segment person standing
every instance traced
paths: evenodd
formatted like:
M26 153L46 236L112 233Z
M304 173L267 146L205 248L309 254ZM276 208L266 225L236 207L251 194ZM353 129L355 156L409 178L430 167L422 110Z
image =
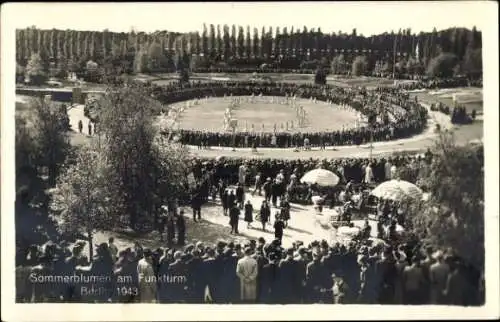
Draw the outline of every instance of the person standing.
M226 216L228 215L229 203L229 193L226 189L221 196L221 201L223 210L223 214Z
M239 167L238 172L238 183L243 187L245 186L246 182L247 168L246 163L244 163Z
M246 223L247 221L247 229L249 229L251 228L251 224L253 221L253 206L250 201L249 199L245 205L244 214L244 219Z
M288 225L288 221L290 218L290 206L287 196L280 201L280 216L284 222L286 228Z
M391 158L387 158L389 159L385 162L384 167L385 180L391 180L391 169L392 167Z
M230 218L231 234L239 234L238 230L238 226L240 213L240 209L235 205L234 204L230 210Z
M271 178L268 177L263 185L264 195L265 200L268 202L271 200L271 195L272 189L271 191L272 183Z
M88 127L88 135L91 136L92 134L92 125L90 121L89 120Z
M144 249L144 258L140 260L137 265L137 270L139 281L139 303L155 303L157 296L157 289L156 278L152 263L152 252L148 249Z
M236 204L236 197L234 191L235 190L231 190L228 197L228 208L229 210L233 208Z
M167 245L168 247L172 247L173 244L173 240L175 236L175 223L174 218L172 214L168 214L166 218L167 238Z
M242 184L240 183L239 183L236 189L236 196L237 204L239 209L243 209L244 203L244 188Z
M111 257L114 263L115 261L116 263L118 253L118 249L116 245L114 243L114 237L110 237L108 240L108 248L110 252Z
M185 221L184 212L185 211L181 210L178 215L176 220L177 234L177 244L181 246L183 246L185 243L185 237L186 225Z
M185 300L186 290L186 286L187 278L183 279L181 278L180 280L169 283L166 286L166 299L171 303L181 303ZM169 265L167 271L167 275L171 277L187 277L185 261L183 261L183 253L180 251L176 251L173 256L174 261Z
M259 288L259 302L267 304L274 304L279 302L280 293L279 282L280 271L279 266L279 255L275 252L270 252L268 256L269 262L262 267L260 283Z
M260 220L262 224L262 227L263 231L266 231L266 224L269 220L270 214L270 209L267 201L265 199L262 203L260 210Z
M299 263L293 259L294 252L294 248L288 248L286 251L286 256L279 264L280 273L279 284L279 289L281 294L280 299L282 304L295 304L299 302L300 292L298 287L301 283L299 274Z
M195 191L192 195L191 201L191 205L193 213L193 221L196 222L197 222L197 218L200 222L201 220L201 206L202 202L201 198L200 191Z
M447 304L452 305L458 305L462 306L465 305L468 294L466 294L466 281L461 270L461 262L457 259L452 259L450 262L450 272L448 275L446 286L444 293L446 297Z
M158 232L160 237L160 242L163 242L163 235L165 230L166 220L165 216L164 214L160 214L158 218L157 225Z
M308 264L306 270L306 285L308 293L307 300L310 303L318 303L322 297L320 292L323 287L323 268L321 262L320 253L316 250L312 252L313 261Z
M408 304L413 305L422 304L422 286L425 281L424 273L420 265L420 260L419 255L413 255L412 262L411 266L405 268L403 272L403 304Z
M372 184L373 182L374 177L373 173L372 164L370 163L369 162L365 169L365 173L364 182L366 184Z
M349 287L345 280L342 276L338 276L334 274L332 274L333 284L333 289L332 287L333 295L333 300L334 304L349 304L351 303L350 298L350 294L351 292Z
M280 217L279 212L276 212L275 217L274 230L275 238L282 242L283 234L283 233L285 226L284 222L282 221Z
M83 130L83 124L82 120L79 120L78 125L79 133L81 134Z
M431 303L434 304L442 305L446 304L446 299L444 295L450 270L449 266L445 263L442 252L438 250L434 255L436 262L431 265L429 270L429 274L431 285Z
M240 280L240 298L243 303L251 303L256 301L257 297L257 287L258 265L257 261L251 257L253 251L249 248L245 248L244 252L245 256L238 260L237 264L236 273Z
M259 171L255 177L255 183L254 190L252 192L252 196L256 193L254 192L258 192L258 195L261 196L262 192L262 176L260 172Z
M280 185L277 180L278 179L275 179L272 184L271 187L271 200L273 207L277 208L277 199L280 194Z

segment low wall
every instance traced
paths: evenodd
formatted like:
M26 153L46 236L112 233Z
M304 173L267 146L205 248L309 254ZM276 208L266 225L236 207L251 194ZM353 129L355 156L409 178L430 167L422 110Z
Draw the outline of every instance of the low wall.
M16 94L21 95L36 97L45 97L45 95L51 95L53 101L72 103L84 104L87 96L90 94L98 94L102 92L98 91L82 91L81 95L76 103L73 100L73 89L61 88L16 88Z

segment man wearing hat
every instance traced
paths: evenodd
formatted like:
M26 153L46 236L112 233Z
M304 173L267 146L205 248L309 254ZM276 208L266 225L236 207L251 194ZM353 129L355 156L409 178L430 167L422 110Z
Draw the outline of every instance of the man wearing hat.
M251 248L245 248L244 253L244 257L238 260L237 264L236 273L240 280L240 298L243 303L252 303L256 301L257 297L257 287L258 265L257 261L251 257L252 253Z
M231 234L239 234L238 227L239 222L240 210L237 206L238 205L233 205L230 210L230 221L229 223L231 227Z
M411 261L411 265L405 268L403 272L402 278L403 286L403 304L412 304L410 305L424 304L423 302L422 287L425 282L425 277L420 262L421 261L420 254L416 253L413 257Z
M271 201L272 185L272 181L270 177L268 177L262 187L262 188L264 191L264 195L265 201L269 203Z
M323 287L324 282L322 276L323 278L323 269L321 263L321 259L319 251L314 250L312 254L313 260L307 265L306 272L307 294L308 292L307 301L310 303L317 303L321 300L321 295L320 291Z
M283 236L283 230L284 232L285 225L283 221L280 217L280 215L278 211L275 215L274 232L276 240L277 238L281 243Z
M167 274L171 282L162 282L167 285L165 285L166 291L168 295L168 301L172 303L180 303L184 302L187 289L187 280L186 267L185 263L186 259L185 254L181 251L175 251L173 258L174 262L169 265L168 269ZM186 277L183 279L180 277Z
M279 262L280 275L279 282L280 288L280 292L282 296L280 296L281 303L286 304L290 304L297 303L299 294L301 281L298 275L299 265L297 261L295 261L293 257L294 253L294 249L290 247L286 249L286 257Z
M202 261L201 266L199 273L201 275L201 279L200 283L203 285L204 297L203 299L205 303L209 302L213 302L212 294L214 289L216 288L217 278L216 263L215 254L215 250L211 248L207 248L206 251L205 257Z
M161 206L161 211L158 217L157 223L157 227L160 237L160 241L163 242L163 234L165 230L166 222L166 216L168 213L168 208L166 205L162 205L164 206Z
M277 253L273 252L268 254L269 262L262 267L260 283L259 288L259 303L272 304L279 303L280 288L279 284L279 266L278 262L280 257Z
M255 177L255 182L254 189L252 192L252 196L256 193L254 192L258 192L258 195L261 196L262 188L262 180L263 180L261 172L258 172L256 176Z
M449 266L444 260L444 255L442 251L438 251L433 254L433 256L436 262L430 266L430 272L431 292L431 303L434 304L442 305L446 304L446 299L444 293L450 270Z

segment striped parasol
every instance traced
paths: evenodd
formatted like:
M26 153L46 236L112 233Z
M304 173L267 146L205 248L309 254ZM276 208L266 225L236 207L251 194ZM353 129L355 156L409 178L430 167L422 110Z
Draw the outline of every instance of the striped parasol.
M371 194L379 198L387 199L397 201L401 201L407 198L413 198L417 200L423 199L422 198L423 191L416 185L406 181L402 180L390 180L378 185L375 189L371 191Z
M332 187L337 185L340 179L337 175L330 171L323 169L315 169L306 173L301 179L301 183L316 184L325 187Z

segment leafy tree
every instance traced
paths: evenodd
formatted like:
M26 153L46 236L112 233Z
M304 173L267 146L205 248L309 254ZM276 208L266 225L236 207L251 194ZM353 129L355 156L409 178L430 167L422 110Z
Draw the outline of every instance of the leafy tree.
M341 74L345 73L345 67L346 61L345 63L344 55L341 54L334 57L331 63L330 70L332 74Z
M15 128L16 132L15 137L15 151L16 155L15 159L16 165L16 175L24 172L30 172L34 169L36 172L34 138L33 140L32 132L28 124L29 121L26 117L24 113L16 113L15 120Z
M162 205L174 203L187 193L185 184L187 180L187 174L191 171L188 160L189 158L189 151L185 148L168 141L168 137L159 135L154 138L153 146L155 165L154 171L156 188L154 192L154 206L155 210L159 209Z
M67 133L69 120L68 115L64 113L63 109L51 102L47 102L40 98L31 100L28 105L30 113L28 117L29 123L32 124L31 129L34 151L35 165L42 167L47 168L49 183L54 183L65 160L70 151L69 137Z
M315 81L314 79L315 84L321 85L325 85L326 83L327 72L326 71L324 68L319 68L316 70L315 77Z
M102 131L103 141L103 153L112 166L111 172L118 183L113 189L121 197L111 202L115 207L116 211L126 215L129 220L129 226L138 231L145 229L142 223L151 223L154 215L158 210L160 199L159 194L161 176L173 175L179 171L176 167L163 169L158 165L165 161L158 158L170 152L159 153L155 141L159 131L153 124L153 116L164 108L159 102L151 98L151 93L144 87L137 85L130 85L123 88L110 88L107 93L98 103L99 127ZM177 152L173 151L170 158L178 158L178 162L186 162ZM168 198L174 198L171 194ZM175 183L171 180L170 185Z
M148 71L148 55L145 49L146 48L141 48L136 54L134 60L134 72L137 73L143 73Z
M86 63L86 68L85 66L86 72L86 76L87 80L95 82L99 80L100 73L99 66L97 63L91 60Z
M484 157L483 146L472 145L460 146L456 145L453 135L443 131L432 150L432 161L426 170L421 172L418 184L430 193L429 201L419 203L413 206L410 216L414 230L423 241L431 244L441 249L451 249L459 256L478 270L484 269Z
M457 56L451 53L442 53L434 58L430 60L429 64L427 68L427 75L434 77L449 77L453 76L454 69L458 62Z
M368 66L368 62L365 56L357 56L354 60L352 64L352 74L356 76L364 75L366 73Z
M113 210L113 189L111 168L98 150L85 146L78 151L75 162L68 166L58 179L56 187L53 191L50 207L54 215L58 216L61 220L60 227L64 233L85 233L89 244L90 256L91 260L93 257L93 237L97 230L114 228L119 220Z
M43 62L39 54L34 53L31 56L26 67L26 75L30 80L31 83L38 85L40 85L46 80L47 76L44 69L43 64Z
M474 49L472 46L468 46L465 54L463 68L465 73L469 76L475 78L482 76L482 49L480 48Z
M163 49L158 43L154 42L149 46L147 53L147 69L152 72L160 70L164 68L167 64L167 60L164 54L163 53ZM144 57L141 58L144 60Z
M411 75L414 74L419 73L419 63L416 59L412 58L410 58L406 63L405 70L406 68L407 73Z
M25 67L22 66L18 63L16 63L16 82L20 82L24 79L25 71Z

